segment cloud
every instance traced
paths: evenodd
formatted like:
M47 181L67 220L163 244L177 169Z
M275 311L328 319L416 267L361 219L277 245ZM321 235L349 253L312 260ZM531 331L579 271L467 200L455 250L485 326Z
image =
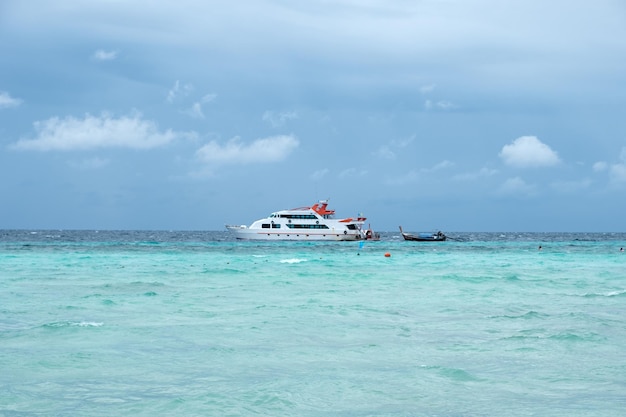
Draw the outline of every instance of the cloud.
M192 106L192 107L188 109L183 112L193 118L202 119L206 118L202 109L202 104L199 102L195 102Z
M626 183L626 147L623 147L620 154L620 162L610 166L609 172L612 183Z
M440 110L445 111L452 110L457 108L457 106L452 103L451 102L446 100L442 100L435 102L434 102L430 100L426 100L424 104L424 108L427 110Z
M318 170L311 174L310 177L313 180L320 180L324 178L330 171L328 169L324 168L325 169Z
M116 59L117 57L118 52L116 51L107 51L100 49L92 54L92 58L97 61L110 61Z
M270 123L272 127L280 127L286 124L287 120L297 119L298 115L295 111L287 112L283 112L277 113L273 111L266 111L263 115L262 120Z
M524 180L519 177L515 177L507 179L499 189L500 194L512 195L520 197L529 196L535 194L535 186L527 184Z
M440 162L429 168L422 168L420 171L424 173L428 173L437 171L448 168L454 166L454 163L450 161L446 160L445 160L441 162Z
M216 94L206 94L200 101L194 102L190 108L182 112L194 118L202 119L206 118L205 117L203 109L203 104L208 103L212 101L216 98Z
M217 94L211 93L203 96L201 100L201 103L209 103L213 101L217 98Z
M385 159L392 160L396 158L397 154L393 149L400 149L408 147L415 139L415 135L413 135L405 138L392 140L388 145L382 145L375 151L371 154L379 158Z
M7 108L15 107L19 106L22 102L22 99L12 98L8 92L0 91L0 109Z
M536 136L524 136L518 138L511 144L505 145L499 155L504 160L505 164L516 167L535 167L552 166L558 164L560 161L558 154L547 145L538 140Z
M83 119L68 117L63 119L56 117L33 123L37 134L34 139L22 138L10 147L17 150L38 151L63 151L86 150L100 148L116 148L149 149L165 145L186 134L178 133L171 130L160 132L155 122L142 119L140 114L116 118L104 113L100 117L87 114Z
M170 104L178 101L184 102L186 97L190 96L193 93L194 89L193 85L189 84L181 85L178 79L168 93L167 100ZM211 102L216 99L217 95L212 93L203 96L199 101L195 101L190 107L181 111L181 113L185 114L193 118L200 119L204 119L205 115L203 109L203 105Z
M173 87L169 90L166 98L169 103L173 103L177 98L181 97L185 97L189 95L194 89L193 84L187 84L181 85L180 81L176 80Z
M212 141L202 147L196 151L196 155L202 162L217 164L237 164L266 163L277 162L283 160L295 149L299 146L299 142L293 135L280 135L256 140L248 145L241 142L240 138L236 137L228 141L225 145L221 145L216 141Z
M593 164L592 168L594 172L600 173L601 172L607 172L611 183L616 184L626 183L626 147L623 147L620 154L618 162L611 164L607 162L603 161L599 161Z
M605 171L608 169L608 165L606 162L600 161L593 164L593 171L596 172L600 172Z
M615 164L611 166L610 173L610 177L612 182L617 183L626 183L626 164Z

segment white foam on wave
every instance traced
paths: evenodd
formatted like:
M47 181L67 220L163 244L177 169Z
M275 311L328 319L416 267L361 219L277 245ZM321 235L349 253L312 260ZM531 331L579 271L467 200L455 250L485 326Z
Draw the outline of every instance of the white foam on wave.
M70 321L61 321L59 322L55 322L44 324L43 327L48 328L56 328L79 327L100 327L105 324L101 322L94 322L82 321L78 322Z
M615 290L617 291L612 291L604 293L588 293L584 294L584 297L614 297L619 296L626 295L626 290Z
M291 264L304 262L308 261L306 259L292 258L288 259L285 259L280 261L280 263L286 263Z
M104 323L98 322L90 322L80 321L82 322L72 323L70 324L72 325L82 327L100 327L104 325Z

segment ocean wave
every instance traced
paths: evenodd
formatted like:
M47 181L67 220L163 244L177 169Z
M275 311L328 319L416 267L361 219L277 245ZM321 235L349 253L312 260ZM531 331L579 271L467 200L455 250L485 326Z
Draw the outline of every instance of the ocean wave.
M480 379L466 371L462 369L456 368L452 368L441 366L434 366L422 365L421 368L428 370L432 370L438 373L439 375L452 380L462 382L479 381Z
M549 316L546 314L531 310L531 311L526 312L521 314L514 315L516 314L507 314L503 315L489 316L489 318L494 318L517 319L541 319L546 318Z
M543 341L548 340L567 343L592 342L602 342L606 341L606 337L594 332L579 332L567 331L550 334L544 329L526 334L520 334L512 335L500 338L500 340L507 341L536 341L541 340Z
M614 290L616 291L611 291L603 293L586 293L582 296L586 298L601 297L613 297L626 296L626 290Z
M291 264L304 262L308 261L306 259L292 258L288 259L284 259L280 261L280 263L284 263Z
M593 332L587 332L583 334L576 333L570 332L562 332L549 336L549 339L554 340L566 342L601 342L606 340L606 337Z
M46 323L40 327L46 328L53 329L59 328L76 327L100 327L105 324L101 322L92 322L82 321L78 322L68 321L60 321L56 322Z

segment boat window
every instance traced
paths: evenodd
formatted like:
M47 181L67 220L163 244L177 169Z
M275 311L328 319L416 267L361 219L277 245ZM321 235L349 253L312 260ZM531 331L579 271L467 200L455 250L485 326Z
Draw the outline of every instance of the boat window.
M262 228L270 228L271 225L269 224L264 223L263 225L262 223Z
M316 215L312 214L281 214L277 217L292 219L315 219L319 218Z
M287 224L287 227L291 229L326 229L330 228L326 225L322 224Z
M272 228L280 228L281 226L281 224L272 224Z

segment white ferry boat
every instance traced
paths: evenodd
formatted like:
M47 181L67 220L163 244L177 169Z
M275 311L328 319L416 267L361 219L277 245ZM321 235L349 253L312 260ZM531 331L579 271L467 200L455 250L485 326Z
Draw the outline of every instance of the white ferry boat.
M322 200L310 207L302 207L274 212L267 217L256 221L249 226L243 225L226 225L227 229L235 234L238 239L257 240L293 240L310 241L328 240L333 241L362 240L370 238L372 232L362 228L366 218L362 217L335 219L335 210L328 210L328 200Z

